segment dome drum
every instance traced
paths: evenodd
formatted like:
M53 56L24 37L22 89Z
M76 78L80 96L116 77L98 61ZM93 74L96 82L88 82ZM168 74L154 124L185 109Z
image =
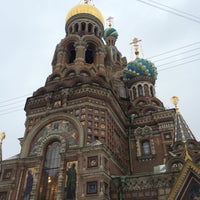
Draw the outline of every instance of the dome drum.
M132 74L129 74L129 72L124 72L124 76L123 79L126 83L127 86L130 87L134 84L138 82L149 82L153 84L154 86L155 82L155 79L151 77L145 76L135 76L133 79Z
M93 34L97 36L98 37L102 37L104 28L102 24L96 17L89 14L85 14L86 13L82 14L77 15L79 16L76 15L72 17L66 22L65 29L67 36L68 34L77 33L82 33Z

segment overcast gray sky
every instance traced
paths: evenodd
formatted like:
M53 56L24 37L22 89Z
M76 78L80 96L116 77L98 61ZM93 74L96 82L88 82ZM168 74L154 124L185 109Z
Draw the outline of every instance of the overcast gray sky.
M119 36L116 45L129 62L133 58L130 45L131 40L135 37L142 39L142 46L144 58L149 58L158 68L158 78L156 85L157 97L162 100L166 108L173 108L169 98L175 95L180 99L179 105L180 111L196 138L200 141L200 128L199 123L200 103L200 94L199 90L200 80L199 76L200 72L200 0L144 0L140 1L136 0L127 0L123 1L119 0L94 0L94 4L102 13L106 20L109 16L114 17L114 27L118 30ZM5 159L14 155L20 152L20 147L18 138L23 137L24 132L25 114L23 110L26 98L32 95L35 90L44 85L47 77L52 72L51 63L56 45L61 39L65 37L65 17L71 8L81 2L80 0L43 0L39 1L29 0L1 0L0 13L1 13L0 24L0 42L1 46L0 51L1 62L0 107L0 132L5 131L7 136L3 142L3 158ZM174 9L166 12L169 7ZM161 4L167 5L164 8Z

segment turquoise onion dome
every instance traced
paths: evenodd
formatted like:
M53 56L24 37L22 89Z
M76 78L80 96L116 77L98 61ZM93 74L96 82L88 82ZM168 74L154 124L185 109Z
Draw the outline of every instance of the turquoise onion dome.
M106 37L107 38L110 36L114 37L116 40L118 37L118 32L116 31L117 30L111 27L110 27L106 29L105 28L104 35L103 36L106 41Z
M123 72L123 76L124 80L131 80L137 77L149 77L155 80L157 79L157 70L153 63L145 59L141 58L136 58L135 60L128 63Z

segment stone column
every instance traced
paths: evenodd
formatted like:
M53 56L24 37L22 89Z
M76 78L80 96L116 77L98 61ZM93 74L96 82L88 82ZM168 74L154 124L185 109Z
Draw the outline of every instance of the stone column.
M99 50L96 57L97 57L97 65L99 69L100 74L101 73L105 73L105 64L104 66L105 55L102 49L99 49Z
M82 41L79 41L75 43L76 56L75 63L80 63L78 62L84 63L85 61L85 55L86 47L86 43Z

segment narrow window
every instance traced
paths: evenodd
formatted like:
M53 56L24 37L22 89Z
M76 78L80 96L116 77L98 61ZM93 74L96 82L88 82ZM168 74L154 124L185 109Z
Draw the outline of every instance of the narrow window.
M82 24L81 22L81 27L82 31L85 31L86 25L84 22Z
M75 24L75 32L78 32L79 25L77 24Z
M150 87L151 95L153 98L154 96L154 90L152 86Z
M45 160L43 168L42 176L40 186L40 195L39 200L52 200L56 199L58 186L58 177L60 162L60 154L61 146L60 142L56 141L48 145L46 151Z
M143 142L142 145L142 150L144 155L149 155L150 153L150 147L149 140L148 142L147 140Z
M95 27L94 32L96 36L98 36L97 33L98 35L98 31L97 27Z
M89 24L88 27L88 31L89 33L92 32L92 24Z
M74 61L76 57L76 53L75 49L74 44L69 44L71 45L68 45L67 49L68 49L67 53L68 51L68 63L71 64L69 63L74 63Z
M138 92L139 96L143 96L143 89L141 85L139 85L138 88Z
M89 64L95 63L94 62L95 47L93 45L89 44L85 53L85 62Z

